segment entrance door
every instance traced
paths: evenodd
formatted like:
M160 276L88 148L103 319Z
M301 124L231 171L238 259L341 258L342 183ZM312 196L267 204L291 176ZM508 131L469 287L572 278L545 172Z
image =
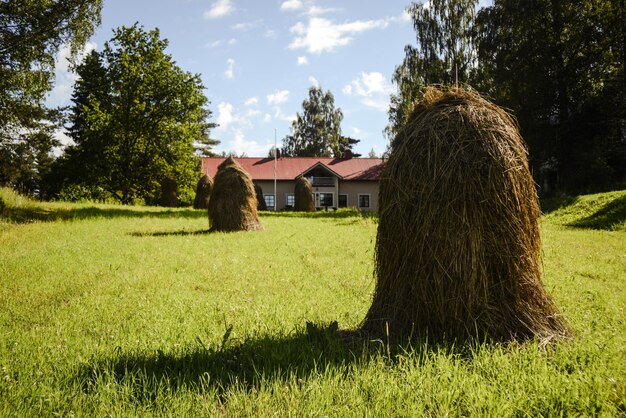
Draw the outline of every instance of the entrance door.
M315 193L315 206L319 208L320 207L333 207L334 205L334 193Z

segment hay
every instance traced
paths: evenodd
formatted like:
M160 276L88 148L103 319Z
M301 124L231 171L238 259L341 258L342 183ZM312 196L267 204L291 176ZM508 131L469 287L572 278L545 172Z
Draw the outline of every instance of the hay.
M296 181L294 189L294 211L301 212L314 212L315 208L312 197L312 186L309 180L301 175Z
M168 177L162 180L161 185L161 206L168 207L178 207L179 203L177 195L177 182L174 178Z
M257 200L258 203L257 210L261 211L265 211L267 210L267 206L264 197L262 188L256 183L254 183L254 187Z
M194 209L208 209L208 201L210 196L213 183L210 177L206 174L204 174L197 183L196 192L193 205Z
M211 223L211 231L233 231L258 230L262 229L257 212L257 201L252 181L249 175L239 164L229 157L218 168L214 181L212 193L208 206L208 212Z
M476 94L458 89L444 90L430 88L404 128L392 142L380 183L380 216L376 242L375 273L377 280L372 304L361 327L369 335L394 338L427 337L430 341L463 340L476 337L497 340L522 339L535 337L546 340L571 335L568 326L542 285L541 273L538 199L527 161L527 152L516 123L509 114Z

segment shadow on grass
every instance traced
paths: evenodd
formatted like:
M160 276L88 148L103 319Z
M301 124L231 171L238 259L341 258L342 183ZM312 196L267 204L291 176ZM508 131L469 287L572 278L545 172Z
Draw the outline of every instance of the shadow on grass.
M541 210L544 215L553 212L557 210L562 209L577 203L581 199L577 196L557 196L559 197L554 197L542 199L540 201Z
M611 197L604 195L605 201L603 202L598 198L595 200L585 200L580 197L564 196L547 199L541 201L541 205L543 214L549 214L558 210L562 210L573 215L574 220L565 221L562 224L569 227L585 229L606 230L613 230L618 229L626 223L626 195ZM588 216L590 206L596 210ZM611 199L606 202L606 198Z
M145 232L132 232L128 234L135 237L159 237L182 236L186 236L207 235L211 233L211 231L207 229L208 230L202 230L192 231L188 230L170 231Z
M624 195L608 202L602 206L599 210L588 216L577 220L566 225L573 227L589 229L612 230L626 222L626 195Z
M50 221L60 221L81 220L97 218L113 219L114 218L187 218L192 219L207 217L206 211L190 209L178 209L160 208L148 210L140 207L136 208L112 207L98 207L94 206L73 208L69 209L59 207L40 205L17 207L4 206L0 208L0 217L8 222L21 224L37 221L43 222Z
M364 212L354 209L340 209L336 211L332 210L324 211L326 210L321 210L313 212L278 211L265 211L261 212L261 216L271 218L275 217L292 218L325 219L337 219L341 220L350 219L356 220L363 219L369 219L378 220L378 212Z
M333 367L339 373L346 373L352 367L364 364L373 356L382 355L388 361L394 357L381 341L370 341L352 331L338 331L336 322L325 325L307 324L306 329L301 329L288 336L263 336L248 339L240 343L230 342L229 338L232 327L227 329L221 344L214 347L208 346L198 338L196 345L184 347L168 353L159 350L151 353L141 352L123 352L120 348L108 358L93 359L79 370L76 379L85 393L95 393L112 383L130 389L134 398L141 403L152 402L155 394L180 390L204 392L216 391L221 397L232 390L258 390L262 387L278 382L282 385L302 382L312 376L323 374ZM420 352L411 348L411 355L418 355L434 348L423 345Z

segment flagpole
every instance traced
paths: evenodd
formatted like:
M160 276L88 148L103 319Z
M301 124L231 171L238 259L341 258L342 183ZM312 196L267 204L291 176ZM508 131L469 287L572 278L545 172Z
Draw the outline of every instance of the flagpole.
M276 194L276 161L278 157L278 150L276 147L276 128L274 128L274 213L278 208L278 197Z

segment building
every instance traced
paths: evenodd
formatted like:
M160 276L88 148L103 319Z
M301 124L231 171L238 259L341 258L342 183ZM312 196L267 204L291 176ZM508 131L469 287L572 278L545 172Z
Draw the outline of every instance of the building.
M313 188L315 206L319 209L330 208L345 208L350 207L357 208L363 211L378 211L378 199L379 181L383 166L383 160L379 158L328 158L306 157L286 157L276 159L276 173L274 158L247 158L234 158L250 175L254 182L262 188L268 210L279 210L290 209L294 204L294 194L295 180L301 176L308 178ZM214 178L218 167L225 159L224 157L202 157L202 172ZM274 179L276 179L276 194L274 190Z

